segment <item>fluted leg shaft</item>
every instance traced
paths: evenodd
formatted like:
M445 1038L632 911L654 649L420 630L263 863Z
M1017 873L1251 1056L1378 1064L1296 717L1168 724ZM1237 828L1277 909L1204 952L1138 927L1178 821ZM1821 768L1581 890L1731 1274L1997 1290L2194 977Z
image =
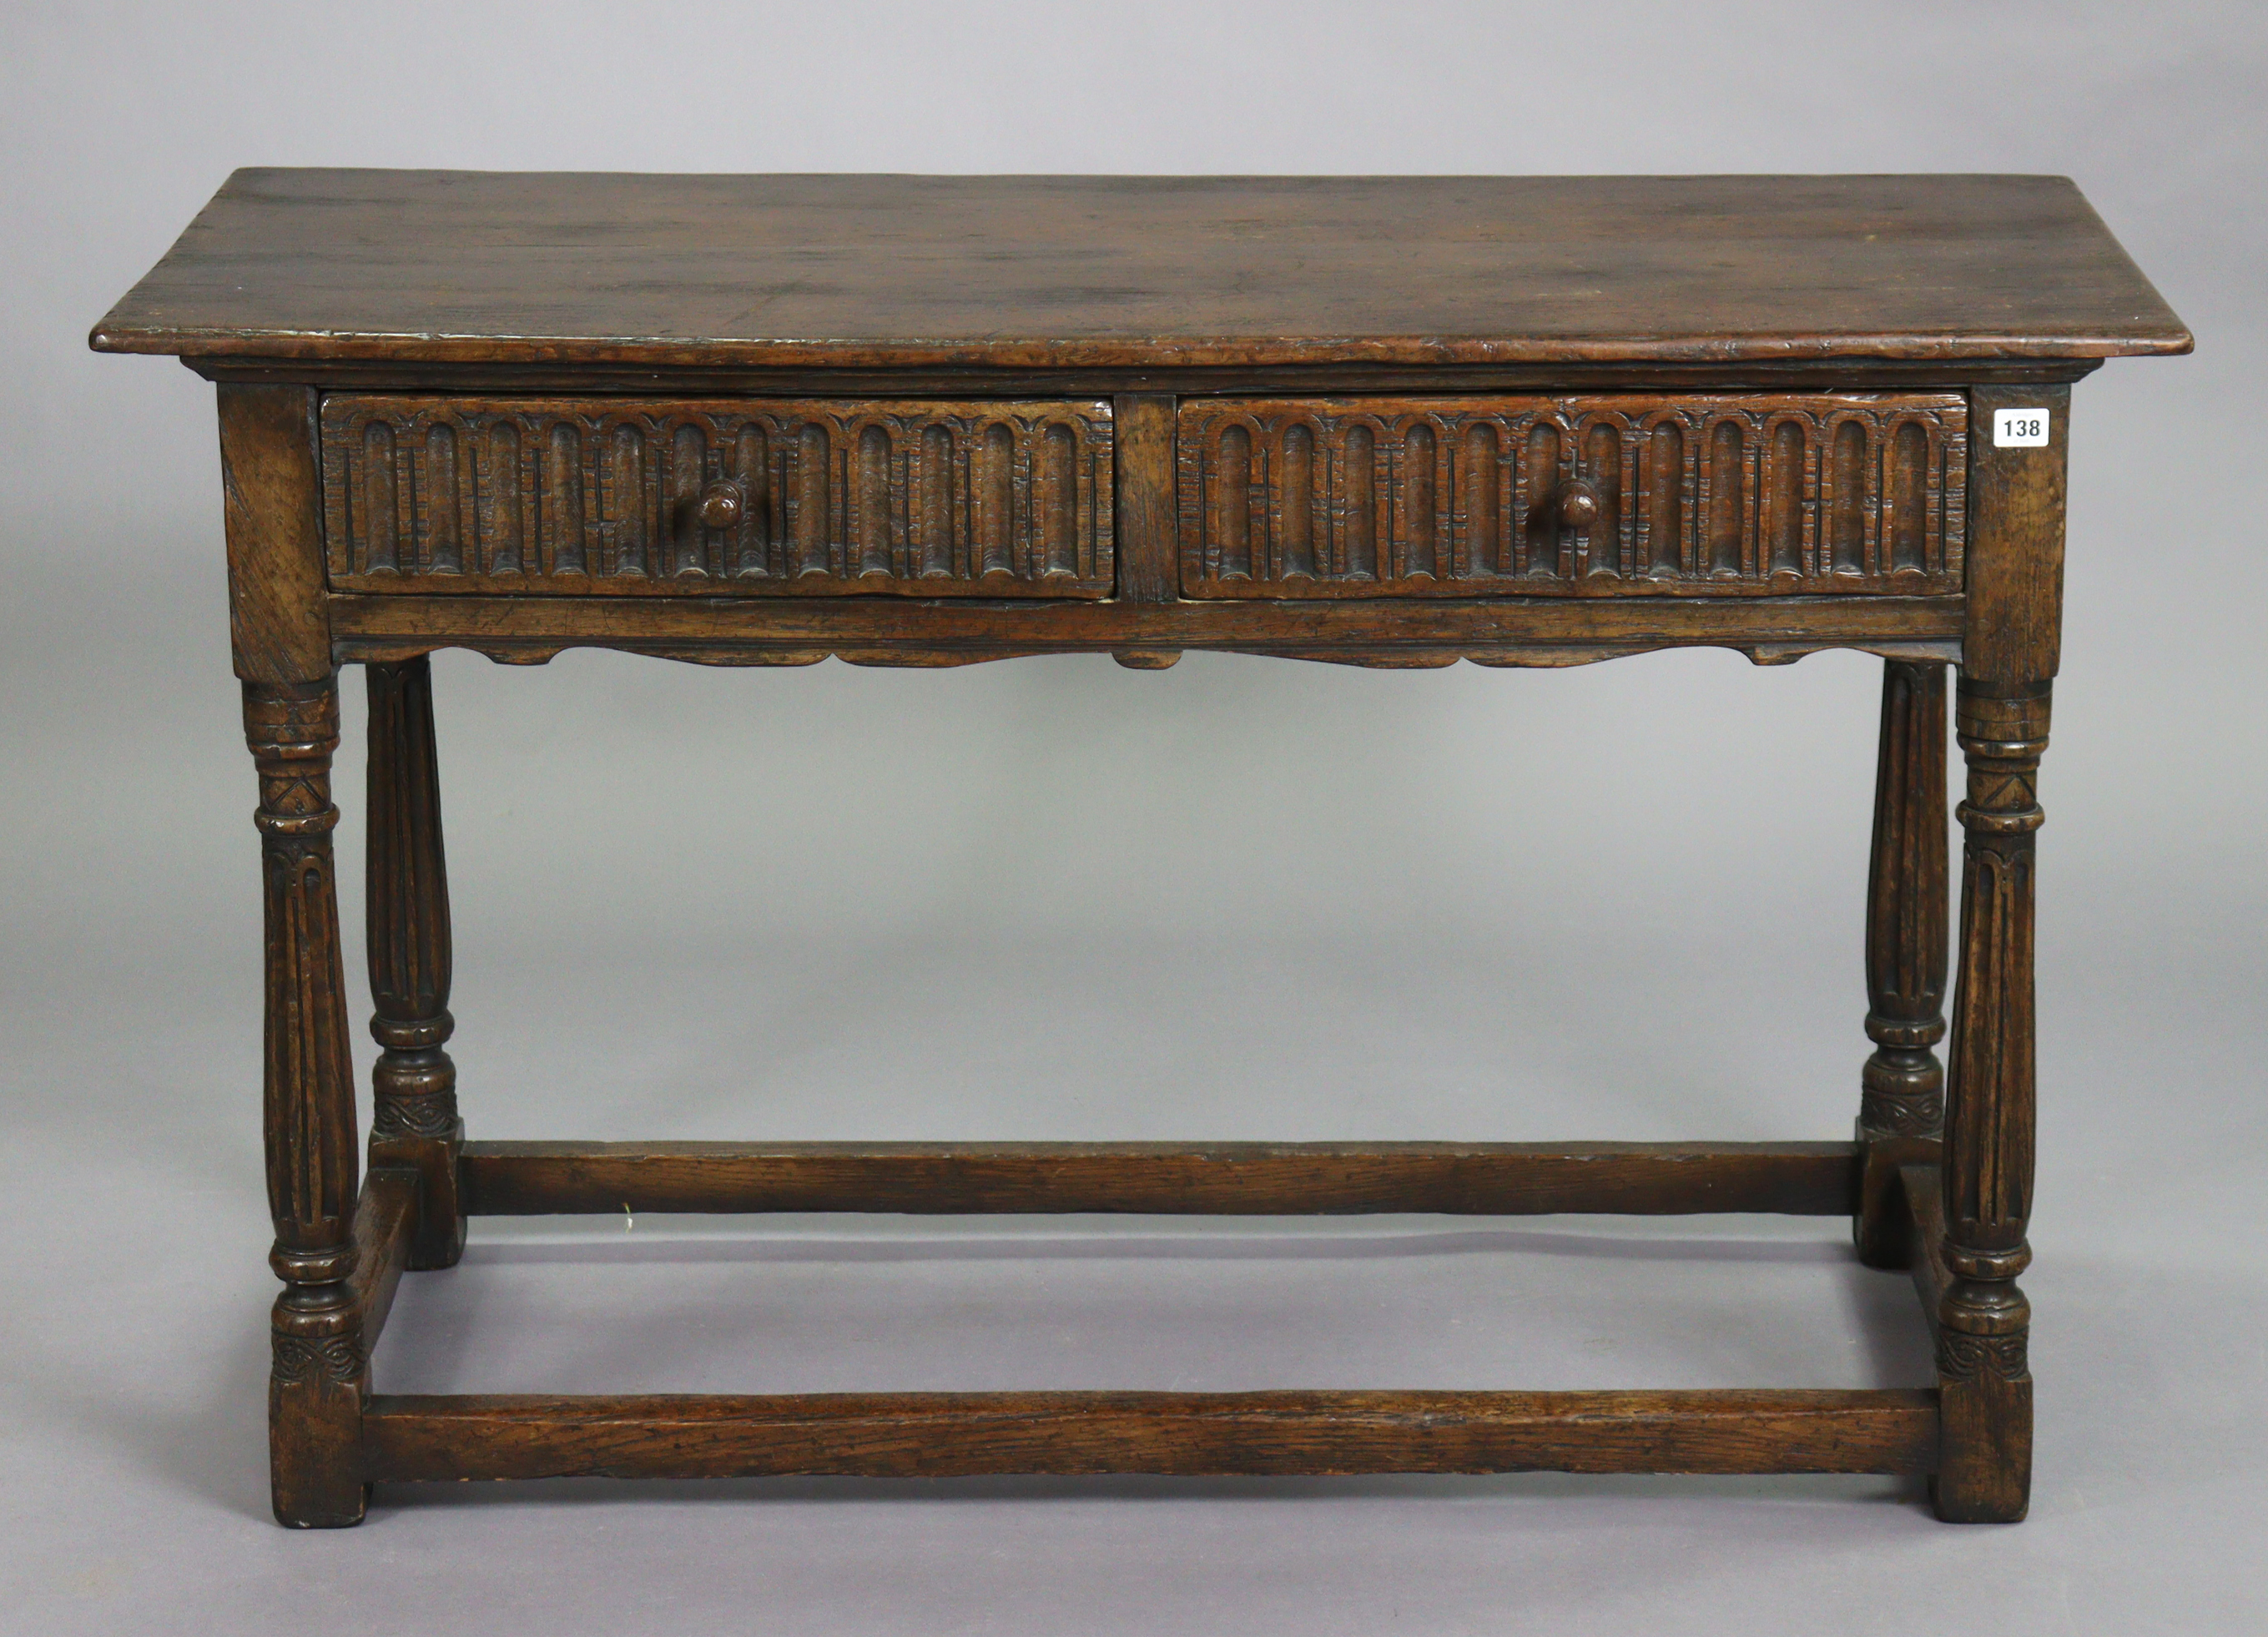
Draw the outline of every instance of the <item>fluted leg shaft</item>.
M1939 1314L1942 1444L1934 1493L1939 1516L1953 1522L2015 1522L2029 1507L2033 1404L2027 1352L2029 1306L2015 1280L2030 1259L2026 1236L2032 1188L2035 1144L2034 891L2035 836L2043 821L2036 779L2049 734L2050 686L2045 682L2001 688L1962 680L1955 722L1967 764L1959 977L1953 1010L1943 1169L1948 1284Z
M246 735L260 776L265 915L264 1129L268 1188L276 1237L271 1263L285 1287L273 1310L270 1412L272 1497L278 1521L300 1527L350 1525L363 1517L366 1490L359 1477L359 1425L368 1375L358 1314L347 1284L356 1262L351 1230L357 1195L357 1139L332 844L338 813L330 798L330 765L339 736L335 682L245 686Z
M1915 1139L1938 1137L1943 1114L1943 1070L1933 1048L1944 1036L1948 938L1946 669L1943 664L1885 661L1867 906L1866 960L1869 1008L1865 1029L1876 1047L1862 1071L1862 1097L1856 1133L1865 1150L1860 1202L1852 1231L1863 1261L1878 1267L1903 1267L1908 1259L1910 1228L1897 1168L1914 1156Z
M369 968L374 1007L371 1029L382 1051L374 1067L371 1165L415 1169L421 1177L419 1214L407 1265L414 1269L453 1266L462 1252L465 1228L458 1185L458 1155L464 1132L456 1102L454 1065L444 1048L454 1027L447 1007L452 976L451 933L432 711L430 660L423 656L405 662L367 666L369 700L366 918Z

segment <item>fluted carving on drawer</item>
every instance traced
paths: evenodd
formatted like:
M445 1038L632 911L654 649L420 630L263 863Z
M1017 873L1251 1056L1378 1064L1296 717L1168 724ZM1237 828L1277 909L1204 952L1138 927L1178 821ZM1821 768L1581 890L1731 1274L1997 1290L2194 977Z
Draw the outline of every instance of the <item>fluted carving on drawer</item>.
M1198 597L1539 594L1951 594L1962 589L1967 450L1966 405L1956 394L1777 395L1673 398L1631 395L1416 399L1183 400L1177 441L1182 589Z
M355 591L499 591L591 594L1105 596L1113 584L1113 442L1109 405L1098 402L741 401L647 402L580 399L490 402L367 395L330 395L321 414L327 541L332 584Z

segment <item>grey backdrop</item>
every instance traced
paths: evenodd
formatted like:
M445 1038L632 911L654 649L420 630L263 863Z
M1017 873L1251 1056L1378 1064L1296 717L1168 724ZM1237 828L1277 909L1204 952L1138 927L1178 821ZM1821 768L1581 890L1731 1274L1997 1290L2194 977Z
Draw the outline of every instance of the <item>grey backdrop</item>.
M2254 5L879 5L301 4L11 6L0 27L5 424L0 431L0 1003L8 1253L0 1262L0 1627L29 1632L215 1630L1017 1632L2239 1631L2261 1629L2268 1257L2262 1229L2262 682L2264 12ZM258 1162L256 839L225 639L210 388L169 362L92 358L83 334L237 164L521 167L1130 171L2028 170L2073 173L2201 339L2194 359L2112 365L2076 395L2066 662L2044 785L2036 1506L2018 1530L1952 1530L1886 1480L847 1481L390 1493L359 1531L291 1536L267 1521L261 1424L266 1231ZM1161 675L1065 658L942 672L717 672L584 653L534 672L438 660L467 1114L481 1136L1771 1138L1844 1133L1862 1058L1859 929L1878 666L1838 654L1772 671L1696 652L1578 671L1389 674L1199 656ZM434 1390L1038 1386L1874 1384L1925 1379L1908 1287L1850 1266L1835 1223L920 1221L482 1223L462 1270L409 1282L376 1364L382 1383ZM359 850L359 687L350 678L342 850Z

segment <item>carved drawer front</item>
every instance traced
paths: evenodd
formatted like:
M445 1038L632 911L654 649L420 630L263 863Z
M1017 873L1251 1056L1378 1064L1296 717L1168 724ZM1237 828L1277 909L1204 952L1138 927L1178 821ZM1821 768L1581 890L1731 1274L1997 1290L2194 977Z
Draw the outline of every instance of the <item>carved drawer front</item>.
M1113 427L1107 402L467 400L333 394L322 402L321 439L329 573L335 588L365 592L494 591L575 594L857 594L1104 597L1113 586Z
M1957 394L1183 400L1177 427L1181 579L1186 596L1270 597L1958 593L1962 583L1968 411Z

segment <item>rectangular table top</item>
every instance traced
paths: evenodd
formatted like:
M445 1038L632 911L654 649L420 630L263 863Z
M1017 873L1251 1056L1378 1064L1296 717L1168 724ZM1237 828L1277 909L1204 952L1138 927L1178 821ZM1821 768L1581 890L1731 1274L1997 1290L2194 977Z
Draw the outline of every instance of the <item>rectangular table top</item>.
M280 359L835 367L1101 368L1366 363L1409 365L1661 361L2073 359L2189 350L2191 336L2067 178L2021 175L1338 178L642 174L253 168L235 173L162 261L92 332L97 350Z

